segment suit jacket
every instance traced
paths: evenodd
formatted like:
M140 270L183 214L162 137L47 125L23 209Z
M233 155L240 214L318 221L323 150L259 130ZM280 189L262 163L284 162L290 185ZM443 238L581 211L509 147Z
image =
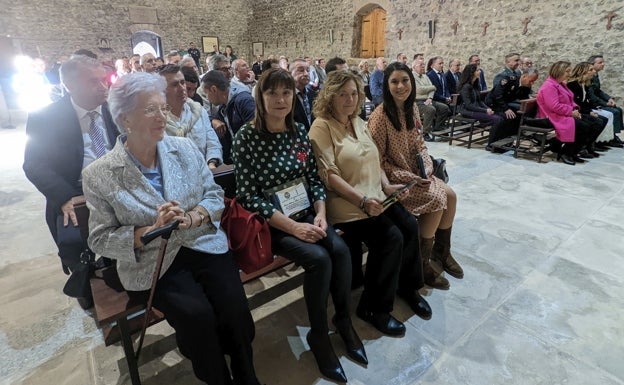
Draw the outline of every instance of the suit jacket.
M485 78L484 71L481 69L479 69L480 73L479 82L481 90L481 91L485 91L488 89L487 84Z
M607 103L611 96L602 90L600 82L599 75L596 73L591 80L590 86L587 88L589 100L594 106L599 106L603 107L607 106Z
M453 74L449 69L444 75L449 92L452 95L458 93L458 89L457 88L461 74L462 73L458 73L458 79L456 80Z
M226 234L219 228L223 207L223 190L214 181L213 176L196 146L187 138L166 136L158 144L158 158L162 176L164 198L147 180L125 150L122 136L118 140L113 150L84 169L83 174L84 191L90 213L89 222L89 245L94 252L117 260L117 271L122 284L126 290L146 290L150 288L160 242L155 241L139 249L134 249L134 228L153 225L157 218L157 206L171 200L178 200L182 209L187 211L200 204L210 214L210 222L199 227L174 231L169 241L162 268L161 276L165 273L182 246L203 252L214 254L226 253L228 249Z
M592 104L589 99L589 95L587 91L588 87L585 87L581 84L577 81L573 81L566 84L568 88L574 95L574 101L580 108L580 112L585 114L589 114L592 110L594 108ZM586 89L584 93L584 88Z
M295 98L295 102L293 115L294 121L300 123L304 125L306 129L306 131L310 131L311 122L308 121L305 110L305 108L296 93ZM311 120L313 121L314 117L312 116ZM309 107L312 109L312 106Z
M83 194L80 178L84 155L84 143L79 121L69 95L39 111L29 114L26 129L28 139L25 149L23 168L27 177L46 198L46 222L55 241L57 240L56 217L61 214L61 206L73 197ZM102 107L102 116L109 143L114 144L119 132L113 121L108 107L105 103Z
M444 103L448 101L445 99L451 95L448 88L448 83L445 78L444 87L438 75L437 71L432 69L426 74L430 79L432 83L436 88L436 90L434 93L433 100Z

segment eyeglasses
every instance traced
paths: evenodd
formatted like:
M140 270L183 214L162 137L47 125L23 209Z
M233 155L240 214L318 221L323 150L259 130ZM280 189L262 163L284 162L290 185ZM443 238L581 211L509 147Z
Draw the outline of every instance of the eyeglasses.
M230 71L232 67L230 66L226 67L217 68L219 69L217 70L224 72L228 72Z
M147 117L155 117L159 111L162 115L166 117L169 112L171 111L171 107L167 104L162 106L157 106L151 105L145 108L144 111L144 115Z

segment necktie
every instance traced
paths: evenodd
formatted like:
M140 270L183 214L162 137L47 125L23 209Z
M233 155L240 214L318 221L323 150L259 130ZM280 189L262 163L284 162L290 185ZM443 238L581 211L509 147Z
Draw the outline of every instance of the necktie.
M307 94L304 92L301 93L302 99L302 103L303 103L307 119L309 124L311 124L311 111Z
M90 120L89 131L89 135L95 155L99 158L106 154L107 151L103 135L102 130L98 125L96 121L97 115L98 117L98 112L94 111L90 111L87 115L89 116Z
M448 93L445 83L445 80L443 75L442 72L438 72L440 79L440 80L442 87L442 91L443 95L445 98L449 96Z

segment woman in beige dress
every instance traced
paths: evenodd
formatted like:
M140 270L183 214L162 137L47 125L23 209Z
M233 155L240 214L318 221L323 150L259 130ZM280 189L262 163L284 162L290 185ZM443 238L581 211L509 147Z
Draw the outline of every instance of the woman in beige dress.
M441 271L440 266L453 277L463 278L463 270L450 253L451 231L456 209L456 194L449 186L433 175L433 166L421 132L421 124L415 100L415 81L412 73L408 67L400 63L391 63L384 72L383 93L383 103L372 113L368 123L374 140L382 157L382 166L390 182L403 184L416 180L420 181L410 189L409 196L401 202L411 213L418 216L421 253L424 269L425 283L434 288L449 289L448 281L439 275ZM424 171L421 170L416 159L421 156ZM430 264L429 259L437 263Z

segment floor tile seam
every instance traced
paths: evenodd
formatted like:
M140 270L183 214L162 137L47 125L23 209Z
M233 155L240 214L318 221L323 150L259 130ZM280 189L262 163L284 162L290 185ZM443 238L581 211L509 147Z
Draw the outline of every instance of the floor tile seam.
M505 324L510 325L517 328L530 335L544 345L553 349L560 353L570 356L588 366L600 372L623 385L624 383L624 379L619 378L613 374L590 361L583 358L587 355L581 353L577 356L575 352L568 351L546 340L538 334L538 332L521 322L505 315L497 310L497 315L506 321Z

